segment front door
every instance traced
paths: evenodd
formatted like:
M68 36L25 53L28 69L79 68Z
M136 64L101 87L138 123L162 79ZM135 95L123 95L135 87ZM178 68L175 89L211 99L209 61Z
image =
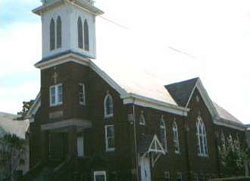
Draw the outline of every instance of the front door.
M143 158L142 156L140 160L141 176L141 181L151 181L151 172L150 163L150 159L147 157L143 156Z
M49 135L49 155L50 159L57 160L65 159L63 158L65 157L67 150L66 151L67 146L67 135L65 133L59 132L51 132Z

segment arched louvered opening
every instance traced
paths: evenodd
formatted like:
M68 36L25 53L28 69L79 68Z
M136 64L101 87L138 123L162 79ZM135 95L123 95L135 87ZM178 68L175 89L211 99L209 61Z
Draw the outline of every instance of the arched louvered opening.
M62 46L62 24L60 16L58 16L57 21L57 31L56 36L57 34L57 40L56 38L57 42L56 45L57 43L57 48L61 48Z
M207 156L208 154L207 139L205 126L203 122L201 117L200 116L197 118L197 122L196 124L197 128L197 132L198 148L198 155L203 156Z
M51 19L50 24L50 50L54 50L55 48L55 23L54 19Z
M78 30L78 47L82 49L83 49L83 34L82 21L80 17L79 16L77 24Z
M89 51L89 30L87 21L85 19L84 24L84 49L88 51Z

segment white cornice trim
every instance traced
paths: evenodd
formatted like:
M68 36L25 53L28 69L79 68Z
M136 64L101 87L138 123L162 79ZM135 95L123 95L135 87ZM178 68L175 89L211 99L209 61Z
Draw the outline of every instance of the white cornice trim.
M64 55L54 58L50 59L50 60L35 64L35 67L41 69L41 70L53 67L54 66L62 64L68 62L74 62L87 66L89 66L90 59L81 57L81 56L71 53Z
M51 9L59 6L65 3L68 3L78 8L82 9L87 12L96 16L101 15L104 13L104 12L94 6L89 4L90 3L84 2L73 1L65 0L57 0L57 1L49 3L46 3L39 7L33 10L32 12L38 15L41 15L42 13Z
M69 119L67 120L59 121L51 123L49 123L41 125L41 130L45 130L62 129L72 127L74 126L79 127L84 129L87 128L91 128L92 126L92 125L91 121L87 120L77 119Z
M217 120L214 120L214 124L220 126L222 126L238 130L242 131L246 131L247 128L243 125L239 125L230 123L227 123L221 119Z
M40 15L45 11L51 9L55 7L57 7L64 3L64 0L57 0L57 1L44 4L41 6L31 11L34 13L38 15Z
M138 95L131 93L125 95L121 95L121 97L123 100L123 104L133 104L145 107L148 107L159 110L172 113L183 116L187 116L187 113L189 109L174 105L164 102L153 99L146 97Z
M103 71L93 62L90 59L82 57L73 53L68 53L70 54L60 56L60 57L53 58L47 61L39 63L35 65L36 67L41 69L41 70L45 69L68 62L73 62L81 64L89 67L94 71L101 77L113 88L120 94L121 99L123 99L123 104L135 103L140 106L149 107L160 110L176 114L178 115L187 116L187 113L188 109L175 105L170 104L162 101L160 101L146 97L130 93L129 95L126 90L121 87L108 75ZM133 102L135 98L136 102Z

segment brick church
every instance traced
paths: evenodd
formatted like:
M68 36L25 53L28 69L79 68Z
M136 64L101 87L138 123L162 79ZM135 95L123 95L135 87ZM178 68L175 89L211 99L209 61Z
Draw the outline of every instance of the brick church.
M128 80L110 76L110 72L106 71L95 63L96 53L95 28L95 17L104 14L101 10L94 6L92 0L43 0L41 6L32 11L41 17L42 23L42 60L34 65L41 70L41 85L40 92L28 113L30 120L30 171L26 176L28 180L65 180L108 181L117 180L121 181L196 180L206 180L210 178L218 178L221 174L221 166L219 158L219 147L232 142L237 142L243 146L245 142L245 127L241 122L220 106L212 101L199 78L192 79L165 85L154 83L152 87L146 86L134 80Z

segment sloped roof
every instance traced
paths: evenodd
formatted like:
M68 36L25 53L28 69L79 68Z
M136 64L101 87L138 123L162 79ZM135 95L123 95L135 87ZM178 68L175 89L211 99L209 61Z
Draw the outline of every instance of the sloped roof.
M179 105L184 107L186 106L189 99L192 93L194 87L199 78L197 78L199 77L195 78L179 82L171 84L165 86L166 88L172 96L177 103Z
M128 71L120 71L122 66L126 67L126 63L114 64L111 66L100 61L96 61L95 63L101 71L102 71L115 81L120 87L126 91L126 93L130 93L146 97L163 102L177 106L178 105L169 93L165 88L163 82L159 81L159 80L153 73L141 70L141 69L130 67Z
M213 103L218 114L220 118L226 121L231 121L236 123L241 124L243 125L244 124L240 121L226 110L217 104L218 103L213 102Z
M15 135L20 138L23 139L25 139L25 135L29 127L29 120L14 120L18 117L16 115L0 112L0 137L2 137L7 134Z
M165 86L176 102L181 106L187 106L189 100L195 87L197 86L197 82L199 81L201 82L199 78L194 78L192 79L191 79L175 83L171 84ZM223 123L237 125L243 126L243 123L241 122L231 114L223 108L216 103L212 101L212 105L215 111L216 117L217 115L217 120L215 120L219 123ZM210 100L209 96L208 99Z
M160 104L160 106L170 108L168 109L182 115L186 112L185 108L181 107L177 104L164 86L164 82L160 81L158 77L155 76L154 72L148 72L131 65L131 63L127 63L126 61L122 62L102 63L105 61L93 61L89 59L85 56L75 52L71 51L67 51L59 54L52 58L43 60L34 65L41 69L45 67L47 68L63 62L74 62L82 64L88 66L98 74L106 81L115 89L116 89L121 96L121 98L135 97L146 100L149 102L153 102L153 104ZM61 57L62 61L59 60Z

